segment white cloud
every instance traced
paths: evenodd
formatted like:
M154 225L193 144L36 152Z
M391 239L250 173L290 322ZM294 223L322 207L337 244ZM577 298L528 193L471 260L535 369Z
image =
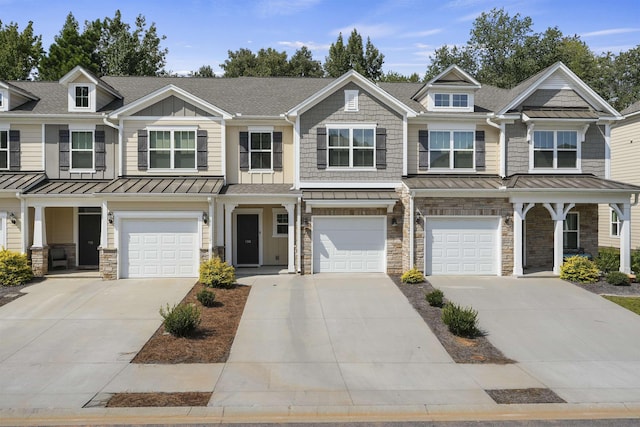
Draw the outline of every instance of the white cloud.
M458 22L468 22L473 21L478 17L480 16L482 12L474 12L476 13L471 13L460 17L455 20Z
M624 34L628 33L639 32L640 28L612 28L614 29L609 29L590 32L580 34L581 37L592 37L605 36L619 34Z
M259 15L265 16L286 15L284 16L294 15L312 7L319 3L321 0L261 0L257 6L257 11Z
M329 35L336 36L341 32L346 43L346 40L355 28L365 41L367 37L374 38L378 38L390 35L396 32L394 28L386 24L368 25L364 24L360 24L354 23L354 24L345 26L341 28L331 31Z
M398 35L399 38L414 38L425 37L437 34L442 32L442 29L433 29L429 30L406 33Z
M611 46L597 46L591 47L592 50L597 53L603 53L610 52L618 54L618 53L626 51L632 49L636 47L635 45L613 45Z
M305 46L312 51L324 51L329 50L330 44L321 44L310 41L309 42L293 41L278 41L277 43L282 46L286 46L286 47L298 49Z
M488 4L487 0L452 0L448 2L442 7L447 8L457 9L462 8L467 8L472 7L477 5Z

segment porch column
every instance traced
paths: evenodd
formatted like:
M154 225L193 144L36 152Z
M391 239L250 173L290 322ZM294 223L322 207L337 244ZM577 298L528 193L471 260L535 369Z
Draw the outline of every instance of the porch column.
M615 210L618 216L620 223L619 237L620 239L620 271L626 274L631 274L631 219L630 204L629 202L621 204L610 204L611 208Z
M514 240L514 261L513 276L521 276L524 274L523 269L523 245L524 243L522 238L523 232L523 224L527 213L536 203L527 203L527 204L516 202L514 205L514 222L513 226Z
M295 203L282 204L287 211L288 217L288 273L295 273L295 226L294 211Z
M552 218L554 221L554 244L553 267L553 273L559 276L561 266L563 262L563 229L564 221L569 210L573 208L576 204L572 203L566 205L563 203L554 203L552 207L549 203L545 203L544 205L550 213Z
M36 205L34 208L34 216L33 243L32 248L42 248L47 246L46 235L46 224L43 206Z
M107 201L103 201L101 208L101 224L100 247L103 248L108 248L108 240L107 236L108 236L107 230L108 224L108 206Z
M224 203L225 217L225 260L228 264L232 265L232 213L237 205L236 203Z

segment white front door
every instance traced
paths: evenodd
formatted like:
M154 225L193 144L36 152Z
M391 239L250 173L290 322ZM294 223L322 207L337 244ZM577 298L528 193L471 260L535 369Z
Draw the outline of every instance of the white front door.
M120 257L121 269L120 277L127 278L164 277L197 277L199 265L198 230L198 222L194 219L173 219L169 220L139 219L123 219L121 225L120 243L121 253Z
M386 272L386 217L374 216L326 217L314 216L313 221L313 272Z
M425 270L427 275L497 275L500 263L499 250L499 219L494 217L487 218L469 217L462 218L448 217L441 218L427 217L426 222L425 251Z

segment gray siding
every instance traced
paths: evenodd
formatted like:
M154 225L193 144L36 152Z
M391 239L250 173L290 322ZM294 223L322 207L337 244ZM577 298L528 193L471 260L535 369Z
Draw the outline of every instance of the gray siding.
M171 96L134 114L134 116L157 117L185 117L208 116L211 115L189 103L175 96Z
M300 152L300 175L301 181L312 181L339 182L344 181L359 182L382 181L380 182L399 181L402 176L402 116L379 101L354 83L350 83L338 89L331 95L301 115L300 122L300 133L301 137ZM320 170L317 166L316 137L316 127L326 127L327 123L333 124L342 123L357 124L358 122L369 123L376 123L378 127L385 128L387 133L386 146L386 169L381 169L368 171L341 171L333 169ZM344 90L359 90L359 112L344 112Z
M96 131L101 130L105 131L105 142L106 170L88 174L71 173L68 171L61 171L59 167L59 130L64 129L68 129L68 125L45 125L46 168L45 172L50 179L112 179L117 177L117 160L118 156L117 149L117 142L118 138L117 131L113 128L101 125L96 126Z
M525 107L574 107L586 108L590 107L588 103L575 92L571 90L538 89L521 104Z
M527 127L523 123L518 122L506 126L505 130L507 158L506 171L507 176L519 173L528 173L529 167L529 146L527 142Z
M586 134L585 141L582 145L581 149L582 161L582 173L590 173L602 178L605 178L605 151L604 126L599 126L591 124Z

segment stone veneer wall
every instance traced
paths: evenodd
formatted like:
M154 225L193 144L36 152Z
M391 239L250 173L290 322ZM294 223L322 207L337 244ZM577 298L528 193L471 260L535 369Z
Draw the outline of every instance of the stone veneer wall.
M48 256L49 248L45 246L46 247L40 248L31 248L31 261L32 269L34 277L44 277L48 272Z
M103 280L113 280L117 279L117 249L100 248L99 250L100 252L99 269L101 276Z
M402 239L403 231L403 207L401 203L396 203L392 213L387 213L387 208L316 208L310 213L305 213L305 205L304 201L301 208L302 214L302 249L301 274L312 274L312 231L313 227L312 218L313 215L333 216L354 216L383 215L387 217L387 274L398 274L402 273L402 263L403 243ZM393 217L397 222L396 226L391 225ZM303 226L306 222L310 225L307 227Z
M501 269L502 275L511 275L513 271L513 205L506 199L482 198L416 198L414 200L414 208L420 211L425 216L445 216L449 217L464 216L501 216L502 243L502 256ZM415 225L414 259L413 263L408 258L408 226L406 227L407 243L406 253L403 257L403 269L415 265L420 271L424 271L425 261L425 221L421 219ZM508 225L503 219L508 217L510 219ZM405 198L408 208L408 196L404 196L403 201ZM408 222L408 214L405 222Z
M542 267L550 269L553 267L554 222L546 208L540 204L536 204L527 214L525 223L526 231L526 267L533 268L538 268ZM595 204L577 204L570 212L579 212L579 231L580 229L579 242L580 246L595 257L598 252L598 206Z

